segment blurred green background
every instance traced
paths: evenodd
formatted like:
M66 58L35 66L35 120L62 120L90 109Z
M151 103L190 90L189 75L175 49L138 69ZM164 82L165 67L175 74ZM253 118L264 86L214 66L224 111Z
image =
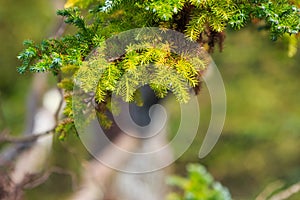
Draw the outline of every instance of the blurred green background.
M43 38L48 37L55 25L55 10L53 4L54 1L48 1L44 0L40 1L34 0L14 1L6 0L0 0L0 71L1 69L0 78L0 128L7 127L7 126L15 132L21 132L24 125L24 118L26 95L30 86L30 75L21 76L17 73L16 68L20 63L18 62L16 57L23 47L22 43L26 39L31 39L39 42Z
M201 122L198 136L189 150L176 163L179 174L187 162L199 162L205 165L214 176L230 189L234 199L253 199L267 186L276 181L281 181L286 186L300 181L300 151L299 147L300 141L300 94L299 89L300 83L299 52L292 58L287 57L287 43L283 39L274 43L268 39L268 34L264 32L259 32L256 27L247 27L246 29L238 32L228 31L223 53L215 52L212 56L223 77L227 96L227 113L226 120L221 137L211 153L203 159L198 159L198 153L209 123L210 114L209 94L205 86L199 96L199 100L201 107ZM294 195L291 200L299 199L300 195ZM174 112L174 121L178 120Z
M276 42L270 41L268 35L250 26L243 30L236 32L228 30L224 51L220 54L216 49L212 56L223 77L227 95L227 117L221 138L211 153L203 159L198 159L198 152L208 125L210 117L210 107L209 94L204 86L198 98L201 105L201 125L196 139L191 147L175 164L175 169L178 174L184 174L186 162L196 162L204 164L217 180L228 187L234 199L243 200L254 199L268 184L279 180L287 185L300 181L300 94L299 90L300 84L299 52L292 58L287 57L287 44L283 39ZM30 87L30 75L21 76L17 74L16 69L19 63L15 57L22 48L22 40L31 39L38 41L50 35L57 22L52 1L25 0L21 1L0 0L0 92L0 130L8 126L14 133L21 132L24 127L25 108L26 96ZM45 199L52 199L56 196L60 196L71 191L69 177L62 178L53 174L45 184L27 193L28 199L37 199L43 193ZM73 158L59 145L54 145L54 149L57 155L52 162L70 168L77 168L72 165L78 165L77 161ZM172 111L174 102L170 101L168 105L171 109L170 131L175 133L178 120L178 111L175 106ZM80 142L70 138L64 145L74 142L78 145L77 151L81 151ZM300 199L300 195L294 195L290 200ZM65 152L62 156L58 156L61 152Z

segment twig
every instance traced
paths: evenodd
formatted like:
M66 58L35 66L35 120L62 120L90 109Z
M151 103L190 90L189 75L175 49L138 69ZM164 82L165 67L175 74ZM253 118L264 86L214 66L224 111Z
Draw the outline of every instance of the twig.
M54 115L55 121L56 121L56 125L58 124L59 120L59 115L63 105L64 101L63 90L61 88L57 87L57 89L60 95L60 99L61 98L57 109ZM57 82L61 82L62 78L62 77L61 73L58 73L57 78Z
M297 183L296 183L292 185L286 189L272 196L269 200L283 200L288 198L296 193L300 192L300 182L299 182Z
M54 35L54 37L55 39L61 37L65 31L66 27L66 22L65 24L64 19L61 19L60 25L59 26L57 30Z
M33 135L31 135L23 137L13 137L7 134L10 133L6 130L2 131L2 133L0 135L0 143L6 143L4 142L13 143L22 143L33 142L37 140L39 138L53 133L54 131L54 129L51 129L51 130L41 133Z
M27 176L27 180L26 177L23 182L20 184L22 188L31 189L36 187L44 183L48 180L49 176L53 174L54 173L66 175L70 176L72 181L72 190L75 191L76 191L78 187L78 182L75 173L71 172L73 171L67 170L56 166L51 168L47 171L41 176L35 179L30 175Z
M52 38L56 39L62 36L64 33L66 29L66 25L67 25L65 22L63 17L61 17L58 22L57 25L50 35L50 37L54 37ZM56 9L54 10L62 9L64 6L64 2L59 0L54 0L53 3L53 7Z
M283 187L283 183L280 181L276 181L274 182L273 182L267 185L263 191L254 199L256 200L265 200L275 191Z

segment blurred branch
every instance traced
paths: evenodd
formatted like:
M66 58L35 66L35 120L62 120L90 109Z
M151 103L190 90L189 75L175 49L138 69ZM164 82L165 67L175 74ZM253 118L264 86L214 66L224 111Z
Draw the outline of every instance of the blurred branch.
M30 149L35 143L39 138L49 135L54 133L54 128L50 130L38 134L34 134L35 118L41 102L43 95L46 90L47 86L46 78L48 74L38 74L34 76L31 88L28 95L26 106L27 109L26 114L25 128L22 136L17 137L10 135L10 131L6 129L2 131L0 130L0 143L12 143L7 147L5 147L2 151L0 155L0 166L9 166L14 164L13 160L26 150ZM15 200L22 199L23 189L25 187L35 187L45 182L49 177L53 173L66 174L71 176L73 189L75 191L77 183L76 180L76 176L72 172L56 167L49 170L39 177L35 175L29 175L24 178L21 183L17 184L13 182L9 179L7 175L2 177L0 172L0 199L11 200ZM56 28L49 34L53 37L60 37L64 32L66 26L62 18L60 19ZM63 97L54 115L55 115L56 125L59 119L59 114L63 104ZM2 105L0 101L0 115L1 125L6 125L5 117L2 109ZM63 2L59 0L55 0L53 1L55 9L62 8L63 6ZM60 92L62 96L62 92L60 91ZM2 126L0 129L4 128Z
M268 199L269 196L275 191L283 187L283 183L280 181L276 181L274 182L273 182L267 185L265 189L254 199L257 200L264 200Z
M63 90L61 88L57 87L58 91L60 95L60 100L57 110L56 110L54 115L56 124L60 123L59 122L59 118L60 112L63 106L64 100ZM58 82L60 82L62 78L61 75L61 74L60 72L57 76Z
M9 176L5 173L0 172L0 199L5 200L19 200L23 199L23 192L20 187L15 184L14 183Z
M84 172L79 190L69 199L72 200L101 199L101 195L103 195L106 188L105 187L113 173L116 171L99 161L100 160L105 160L109 163L113 163L119 166L125 163L129 160L128 154L124 157L123 153L118 153L114 150L113 146L117 146L120 148L129 152L134 152L139 145L139 141L121 132L115 140L113 145L106 146L104 150L102 150L99 154L95 156L98 159L93 159L87 163L83 163L84 168L83 172Z
M67 175L71 177L72 183L72 190L75 191L76 191L78 187L78 182L75 173L69 170L67 170L56 166L51 168L42 175L43 176L37 177L37 175L28 175L21 184L22 186L22 188L31 189L36 187L44 183L48 180L49 176L53 174L53 173Z
M20 200L24 199L23 194L23 189L31 189L36 187L46 182L51 174L55 173L60 174L67 175L71 177L73 191L76 191L78 187L77 184L77 179L75 174L71 171L58 167L52 167L47 171L43 174L27 174L22 181L22 182L18 183L18 184L13 181L10 176L5 173L0 172L0 199L3 200Z
M296 193L300 192L300 182L296 183L292 185L286 189L272 196L271 197L269 200L283 200L288 198Z
M65 24L64 19L61 19L60 23L54 35L54 37L55 39L61 37L65 31L66 27L66 22Z
M7 130L2 131L0 135L0 143L24 143L33 142L37 140L39 138L53 133L54 131L54 129L50 129L52 130L46 131L46 132L33 135L26 136L22 137L14 137L10 135L9 136L9 131Z
M61 17L58 21L56 26L53 31L51 31L50 35L49 33L50 37L52 37L56 39L62 36L65 31L66 27L66 23L64 22L64 18ZM53 6L53 8L56 10L61 9L65 8L64 7L65 2L60 0L54 0L53 2L52 0Z

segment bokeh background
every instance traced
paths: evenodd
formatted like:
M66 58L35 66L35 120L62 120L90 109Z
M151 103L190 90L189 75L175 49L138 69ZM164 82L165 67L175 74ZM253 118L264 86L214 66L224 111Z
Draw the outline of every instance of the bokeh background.
M240 31L228 30L223 53L216 49L212 56L223 77L227 95L227 116L222 136L211 153L203 159L198 158L199 149L210 119L210 104L208 91L204 85L198 98L201 106L201 120L199 132L194 142L187 152L174 164L175 173L185 175L185 165L191 162L204 164L215 178L229 189L234 199L241 200L254 199L266 186L279 181L285 186L300 181L300 71L299 63L300 59L299 51L292 59L288 57L287 41L283 39L273 43L266 32L259 31L257 27L250 26ZM32 74L18 75L15 68L19 65L16 56L22 48L22 41L26 39L40 40L51 35L58 23L58 19L55 15L55 8L54 1L39 0L24 0L20 1L0 0L0 131L8 127L15 134L22 133L25 124L26 102L31 83ZM66 176L52 175L46 182L37 188L26 192L26 199L38 199L42 195L44 199L56 199L71 192L71 179ZM87 155L77 138L72 136L67 140L63 142L54 139L54 152L50 161L55 164L74 171L78 170L79 158L74 158L70 152L63 148L71 144L79 157ZM179 112L176 107L172 110L174 102L170 100L167 106L171 109L170 122L170 133L176 132L179 118ZM300 199L300 195L295 195L288 199L293 200ZM54 84L49 74L49 84Z

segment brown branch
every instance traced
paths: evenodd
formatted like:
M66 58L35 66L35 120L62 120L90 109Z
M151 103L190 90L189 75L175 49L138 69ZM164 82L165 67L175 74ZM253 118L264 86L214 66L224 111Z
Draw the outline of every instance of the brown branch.
M20 187L24 188L25 189L31 189L36 187L44 183L48 180L49 176L53 174L53 173L67 175L71 177L72 183L72 190L75 191L76 191L78 187L78 182L75 173L71 172L73 171L67 170L56 166L51 168L42 175L38 177L37 177L36 173L35 175L28 175L27 178L24 179L22 183L20 183Z
M19 200L23 199L23 191L15 184L14 183L9 176L5 173L2 173L1 171L0 176L0 199L3 200Z
M51 129L51 130L41 133L33 135L26 136L22 137L14 137L9 135L9 131L7 130L2 131L0 135L0 143L24 143L33 142L37 140L38 138L51 134L53 134L54 130L55 129Z
M55 173L60 174L67 175L71 177L73 191L76 191L78 188L78 183L76 175L71 171L58 167L53 167L49 169L49 170L42 174L27 174L24 178L21 183L16 184L6 173L0 173L0 199L3 200L19 200L24 199L23 196L23 190L26 189L31 189L36 187L46 182L51 174Z

